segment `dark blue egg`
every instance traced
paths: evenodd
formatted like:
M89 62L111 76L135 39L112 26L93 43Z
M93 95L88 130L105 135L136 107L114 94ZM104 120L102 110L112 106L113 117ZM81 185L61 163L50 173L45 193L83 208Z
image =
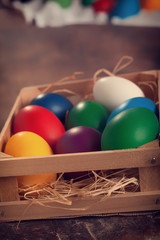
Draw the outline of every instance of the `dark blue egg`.
M122 112L128 109L136 107L143 107L147 108L153 112L154 112L158 119L158 117L159 113L158 108L157 108L155 103L150 99L145 97L134 97L136 98L132 98L127 100L123 102L114 109L109 116L107 120L107 125L111 119L115 116L121 112Z
M33 105L38 105L46 108L56 115L64 125L66 113L72 109L73 105L67 98L58 94L54 93L43 93L41 94L40 94L33 99L30 104Z

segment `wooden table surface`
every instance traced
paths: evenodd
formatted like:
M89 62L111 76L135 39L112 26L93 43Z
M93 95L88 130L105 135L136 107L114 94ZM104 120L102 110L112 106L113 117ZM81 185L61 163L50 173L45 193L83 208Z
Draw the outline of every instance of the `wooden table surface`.
M12 10L0 8L0 13L0 131L5 122L13 104L21 88L28 86L53 82L70 75L74 72L84 72L84 77L92 77L96 70L101 68L105 68L112 71L118 60L125 55L134 57L134 62L120 73L124 73L160 69L160 28L136 27L126 27L107 25L100 26L92 25L75 25L56 28L51 28L39 29L32 25L26 25L22 15ZM121 239L126 240L160 240L160 213L152 214L144 214L146 215L124 216L86 217L74 219L42 220L21 222L18 232L16 229L17 223L0 223L0 239L6 239L10 240L17 239L35 239L55 239L59 240L76 239L98 239L117 240Z

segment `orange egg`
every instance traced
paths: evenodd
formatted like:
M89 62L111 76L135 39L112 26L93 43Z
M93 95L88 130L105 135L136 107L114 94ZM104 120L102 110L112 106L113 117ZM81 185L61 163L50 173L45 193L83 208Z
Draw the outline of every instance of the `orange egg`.
M160 9L160 0L141 0L140 3L141 1L141 6L143 9L150 10L156 10Z
M21 157L40 156L49 155L53 154L51 147L49 145L43 138L36 134L32 132L26 131L22 132L17 133L10 137L5 147L4 152L9 155L16 157ZM49 174L39 174L33 175L19 176L17 177L18 183L19 186L26 185L31 185L35 184L42 185L45 183L49 183L56 180L57 175L56 173L53 173Z

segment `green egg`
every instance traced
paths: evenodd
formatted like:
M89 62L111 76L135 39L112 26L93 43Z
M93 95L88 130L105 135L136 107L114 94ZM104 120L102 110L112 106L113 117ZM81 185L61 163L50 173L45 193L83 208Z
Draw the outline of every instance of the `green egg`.
M57 1L61 6L62 8L66 8L70 7L71 3L72 5L72 0L57 0Z
M152 141L157 137L159 126L158 120L155 114L150 110L146 108L140 107L135 107L137 108L128 109L120 113L111 119L111 120L106 126L102 134L101 142L101 146L102 150L108 150L125 149L136 148L142 145Z
M97 0L83 0L81 1L83 6L88 6L92 4L92 3L96 1Z
M72 2L72 0L45 0L48 1L56 2L63 8L67 8L71 6Z
M66 123L66 128L69 129L78 126L86 126L91 127L101 132L103 131L106 124L106 121L109 115L109 113L103 106L96 102L87 100L88 101L82 101L75 105L71 110L68 115Z

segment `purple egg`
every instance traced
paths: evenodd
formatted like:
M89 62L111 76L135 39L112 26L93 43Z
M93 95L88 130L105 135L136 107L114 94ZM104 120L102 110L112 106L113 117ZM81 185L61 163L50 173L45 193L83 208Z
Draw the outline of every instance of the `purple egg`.
M86 152L95 151L100 151L101 149L101 133L97 130L93 128L85 126L78 126L68 130L65 132L57 143L55 153L59 154L70 153ZM87 177L88 173L88 171L84 171L82 172L69 172L64 174L64 178L68 180L71 179L76 179L83 178Z
M84 126L79 126L70 129L65 132L59 140L56 145L56 148L55 153L61 154L68 153L88 152L93 151L100 151L101 149L101 133L97 130L90 127Z

